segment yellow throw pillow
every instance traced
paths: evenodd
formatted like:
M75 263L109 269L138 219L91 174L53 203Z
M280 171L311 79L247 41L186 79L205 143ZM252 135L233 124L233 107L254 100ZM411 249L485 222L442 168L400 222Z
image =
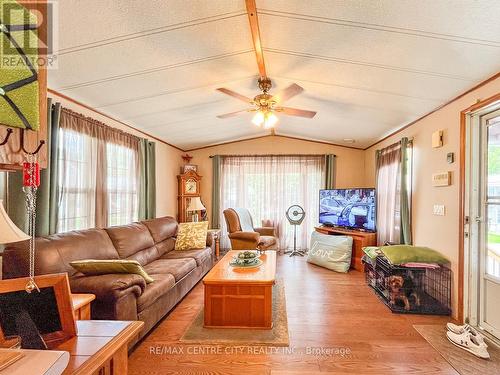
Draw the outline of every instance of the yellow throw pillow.
M175 244L175 250L180 250L203 249L206 247L206 241L208 229L208 220L203 222L196 222L180 223Z
M136 274L142 276L147 283L150 283L154 281L143 268L137 260L124 260L120 259L106 260L101 260L87 259L83 260L70 262L70 265L78 271L86 275L98 275L119 273L128 274Z

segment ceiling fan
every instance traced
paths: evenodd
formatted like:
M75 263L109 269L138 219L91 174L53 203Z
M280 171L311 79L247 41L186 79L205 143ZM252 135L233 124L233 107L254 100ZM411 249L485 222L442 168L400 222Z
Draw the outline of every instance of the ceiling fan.
M217 116L222 119L235 116L245 112L255 112L252 122L259 127L263 126L266 129L273 128L279 120L275 113L282 113L286 115L303 117L308 118L313 118L317 112L287 107L280 105L287 100L301 93L304 89L296 84L292 84L276 95L271 95L268 93L272 86L271 80L265 76L258 79L258 87L262 90L262 94L258 94L252 99L244 95L235 92L226 88L218 88L217 90L225 94L233 97L252 105L252 107L245 109Z
M252 105L250 108L217 116L222 119L232 117L245 112L255 112L252 122L256 125L267 129L271 128L271 133L274 134L274 127L278 121L277 113L281 113L285 115L313 118L317 112L281 106L285 101L301 93L304 89L296 84L292 84L276 95L271 95L268 93L272 86L271 80L267 76L264 60L263 50L261 41L255 0L245 0L256 58L260 77L258 81L258 85L262 92L262 94L257 95L252 99L226 88L219 88L216 90Z

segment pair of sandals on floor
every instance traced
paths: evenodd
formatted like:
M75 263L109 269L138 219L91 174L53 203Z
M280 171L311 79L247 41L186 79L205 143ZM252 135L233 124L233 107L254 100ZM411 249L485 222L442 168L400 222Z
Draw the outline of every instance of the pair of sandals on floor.
M456 325L452 323L447 323L447 327L448 331L446 333L448 340L453 344L477 356L484 359L489 359L490 356L487 350L488 346L484 340L483 336L476 330L468 324L462 325Z

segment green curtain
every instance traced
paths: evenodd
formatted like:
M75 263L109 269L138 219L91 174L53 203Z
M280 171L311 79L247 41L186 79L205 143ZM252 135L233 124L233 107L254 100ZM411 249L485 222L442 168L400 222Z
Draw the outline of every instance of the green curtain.
M37 192L37 201L36 236L44 236L52 234L56 232L58 207L57 192L58 148L59 124L60 120L61 104L57 103L53 104L51 98L48 99L47 124L47 138L45 147L47 148L47 168L42 170L40 174L41 184ZM22 189L23 181L23 175L21 171L8 173L8 196L7 196L9 216L18 227L26 232L27 230L27 216L25 206L25 196Z
M155 149L156 147L155 142L151 142L147 139L141 139L139 151L140 153L139 157L140 169L140 191L139 214L139 219L144 220L151 219L156 217L156 154Z
M216 155L212 157L212 201L211 224L211 228L217 229L220 228L220 189L221 157L220 155Z
M326 172L325 181L325 188L328 189L333 189L335 186L335 171L336 155L331 154L327 154L326 156L325 154L325 174Z
M400 201L400 209L401 225L400 242L406 244L412 244L411 223L411 164L412 144L406 137L401 139L401 183L400 192L401 196Z

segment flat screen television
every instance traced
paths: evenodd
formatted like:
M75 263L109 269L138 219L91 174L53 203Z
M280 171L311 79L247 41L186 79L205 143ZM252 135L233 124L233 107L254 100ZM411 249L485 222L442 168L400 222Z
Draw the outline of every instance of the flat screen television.
M319 222L324 225L331 226L335 226L353 229L372 231L376 231L376 196L374 188L360 188L358 189L340 189L320 190L319 197Z

